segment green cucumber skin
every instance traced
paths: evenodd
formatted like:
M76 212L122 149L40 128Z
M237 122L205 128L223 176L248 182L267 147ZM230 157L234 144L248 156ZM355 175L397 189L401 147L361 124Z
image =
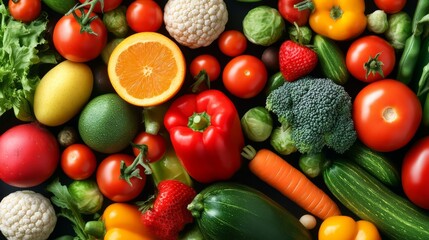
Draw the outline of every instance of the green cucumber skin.
M329 78L339 85L344 85L348 81L349 77L349 73L346 66L344 53L342 51L333 41L323 36L317 34L314 37L313 43L314 49L317 53L321 70L326 77Z
M429 239L429 216L406 199L396 194L364 170L354 163L349 161L336 160L324 171L323 178L328 188L337 199L346 207L360 218L373 222L381 232L383 232L389 239L408 240L418 240Z
M223 240L227 239L242 240L247 240L251 239L258 240L264 240L268 239L273 240L288 240L302 240L311 239L309 231L300 223L298 219L281 206L262 193L252 188L243 185L232 183L218 183L208 187L199 193L200 198L197 202L203 204L203 209L199 212L199 216L195 218L206 240Z
M398 170L387 156L381 152L377 152L369 148L362 143L356 142L349 150L345 152L346 158L352 160L387 186L397 189L401 187L401 180L400 175Z

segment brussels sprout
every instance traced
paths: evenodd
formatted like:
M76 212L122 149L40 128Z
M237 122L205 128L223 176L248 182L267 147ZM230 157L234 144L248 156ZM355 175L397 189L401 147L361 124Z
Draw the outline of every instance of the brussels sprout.
M284 20L280 14L277 9L267 6L259 6L250 10L246 15L243 20L243 32L247 39L251 42L255 44L264 46L268 46L274 43L279 40L282 36L285 30L285 24Z
M105 25L108 31L114 34L115 36L120 37L125 37L127 34L129 29L126 18L126 12L127 8L124 6L120 6L116 8L103 14L103 22Z
M324 167L325 161L323 153L317 153L313 154L302 154L299 159L299 166L302 171L308 176L312 178L319 176L322 171Z
M259 106L250 109L245 113L241 119L241 125L245 135L251 140L256 142L260 142L264 141L270 137L273 127L273 120L268 110L263 107Z
M123 38L117 38L110 40L103 49L101 53L101 57L104 63L107 64L111 54L116 46L125 39Z
M389 27L385 33L386 38L393 47L398 50L402 50L404 47L405 43L409 36L411 36L412 32L412 21L410 16L405 12L400 12L393 14L388 17L388 21Z
M313 33L311 29L307 26L299 26L296 24L293 26L289 27L288 34L289 32L289 36L292 41L297 42L303 45L307 45L310 44Z
M93 214L100 210L102 206L104 198L97 185L95 181L87 179L88 180L77 180L72 182L68 187L68 191L75 201L78 208L81 213L86 214Z
M270 143L274 150L280 154L284 155L288 155L297 151L297 149L294 141L292 140L291 135L291 130L290 128L285 126L281 126L281 127L274 128L271 135Z
M387 18L387 14L382 10L375 10L375 11L367 15L367 26L368 30L375 33L380 34L384 33L388 28L389 26Z

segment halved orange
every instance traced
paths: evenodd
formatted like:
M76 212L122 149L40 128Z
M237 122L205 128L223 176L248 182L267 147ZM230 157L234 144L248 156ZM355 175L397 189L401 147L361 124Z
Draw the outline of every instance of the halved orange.
M108 63L108 74L111 82L115 90L120 97L131 104L144 107L157 105L167 101L175 95L180 89L184 81L186 72L186 63L182 52L176 43L167 37L159 33L153 32L140 32L129 36L117 45L110 56Z

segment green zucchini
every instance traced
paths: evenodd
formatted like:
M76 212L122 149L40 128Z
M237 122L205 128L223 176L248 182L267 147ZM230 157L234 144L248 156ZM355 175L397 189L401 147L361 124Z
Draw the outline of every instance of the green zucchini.
M194 199L192 203L187 206L191 212L205 238L209 240L223 240L227 239L242 240L258 239L263 240L269 239L272 240L288 240L286 239L302 240L311 239L309 231L300 223L298 219L283 207L258 190L247 186L236 183L215 183L202 190Z
M61 14L65 14L78 3L77 2L76 0L42 0L42 2L52 10L56 12Z
M352 161L345 161L339 159L335 159L330 166L325 169L323 175L324 181L331 192L341 203L360 218L374 223L380 231L384 233L389 239L408 240L418 240L429 239L429 215L421 209L417 207L405 198L396 194L383 184Z
M336 83L340 85L344 85L348 81L349 77L349 73L346 66L344 53L342 51L336 43L328 38L318 34L315 34L313 41L314 49L318 56L320 68L325 77L332 79Z
M399 172L397 168L386 155L380 152L375 151L369 148L360 142L356 141L351 147L351 148L344 153L344 155L347 159L355 162L387 186L394 188L399 188L401 185L401 181Z

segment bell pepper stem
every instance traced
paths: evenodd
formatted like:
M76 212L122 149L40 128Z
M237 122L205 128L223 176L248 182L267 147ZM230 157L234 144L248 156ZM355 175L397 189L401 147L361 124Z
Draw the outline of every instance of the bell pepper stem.
M195 131L204 131L209 125L210 127L210 116L205 112L201 112L203 113L194 113L193 115L189 117L188 126L190 128L194 130Z

